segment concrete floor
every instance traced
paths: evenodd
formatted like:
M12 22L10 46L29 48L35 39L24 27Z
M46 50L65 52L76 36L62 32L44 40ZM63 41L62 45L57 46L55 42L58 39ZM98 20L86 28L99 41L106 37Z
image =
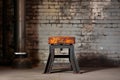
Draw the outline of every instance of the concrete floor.
M43 74L43 68L38 67L31 69L16 69L10 68L0 67L0 80L120 80L120 68L81 68L81 72L83 73L79 74L76 74L71 71L58 72L50 74Z

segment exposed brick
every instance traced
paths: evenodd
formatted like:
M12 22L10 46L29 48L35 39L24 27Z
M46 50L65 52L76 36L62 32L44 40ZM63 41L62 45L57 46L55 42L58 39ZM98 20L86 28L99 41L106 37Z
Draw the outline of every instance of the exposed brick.
M68 36L72 36L76 37L75 52L75 53L88 52L90 51L98 53L110 53L114 55L119 55L114 53L119 53L119 48L120 48L118 43L120 43L120 31L119 27L120 23L120 2L118 2L118 0L76 0L70 0L70 2L66 0L26 0L26 15L27 19L26 24L27 35L26 36L27 40L26 43L32 42L33 40L38 41L38 45L33 43L33 44L27 45L25 45L29 47L26 49L30 50L34 47L35 48L39 49L39 56L44 55L45 58L41 57L39 58L43 61L46 61L46 57L48 57L49 51L48 52L49 46L47 42L48 40L48 37L53 36L63 36L67 35ZM36 36L38 35L38 37L33 37L29 38L29 33L33 35L31 36ZM33 28L30 26L32 26L36 29L34 31ZM35 32L39 33L36 35Z

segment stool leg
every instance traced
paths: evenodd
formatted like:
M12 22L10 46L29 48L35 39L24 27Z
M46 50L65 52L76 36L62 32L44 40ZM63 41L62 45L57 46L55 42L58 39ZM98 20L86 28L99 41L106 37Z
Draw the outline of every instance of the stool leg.
M79 69L80 71L78 63L75 57L74 50L74 48L71 44L70 51L70 59L72 66L73 69L75 73L79 73Z
M73 70L70 58L70 50L69 53L69 58L70 66L70 70Z
M54 63L54 54L55 56L54 49L54 48L51 44L50 48L51 56L51 62L49 68L49 74L52 70L52 67Z
M49 55L45 69L44 73L50 73L50 71L51 71L54 60L54 47L53 49L51 45L49 48L50 48L49 51L50 52Z
M49 72L49 68L51 60L51 54L49 54L49 55L46 66L44 72L44 73L48 73Z

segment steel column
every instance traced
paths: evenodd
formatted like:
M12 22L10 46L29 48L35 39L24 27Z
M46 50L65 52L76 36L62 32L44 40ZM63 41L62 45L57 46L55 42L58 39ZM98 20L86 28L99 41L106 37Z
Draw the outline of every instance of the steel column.
M16 9L17 13L17 34L18 32L17 41L17 51L20 52L24 52L25 47L24 43L25 45L25 0L17 0L17 9L16 7L17 11Z

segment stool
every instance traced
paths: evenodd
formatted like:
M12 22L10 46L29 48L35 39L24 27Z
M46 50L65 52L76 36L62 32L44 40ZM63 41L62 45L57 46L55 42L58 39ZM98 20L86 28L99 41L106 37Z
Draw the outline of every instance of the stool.
M50 44L49 49L50 54L49 55L46 66L44 72L45 73L51 73L53 64L54 62L54 58L69 58L69 61L71 65L72 69L75 73L79 73L79 68L78 63L75 57L74 52L74 48L73 44L67 44L69 43L65 44L66 43L62 44ZM55 50L54 52L55 48L61 48L59 49L68 48L69 52L68 55L55 55ZM62 40L65 41L65 40L66 39ZM62 38L63 38L63 37L62 36ZM64 36L64 38L65 38L65 37ZM59 38L59 40L60 40L60 39ZM49 43L50 43L50 42L49 41ZM62 43L63 43L63 42L62 41Z

